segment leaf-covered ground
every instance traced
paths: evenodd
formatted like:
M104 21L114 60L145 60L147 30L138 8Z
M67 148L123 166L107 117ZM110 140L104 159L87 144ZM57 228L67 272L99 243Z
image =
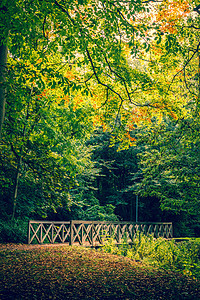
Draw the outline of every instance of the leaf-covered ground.
M168 300L173 299L200 299L200 282L191 278L146 266L127 258L111 255L94 250L81 247L61 245L31 246L9 246L0 247L0 299L86 299L122 299L126 300L133 299L148 300L164 299Z

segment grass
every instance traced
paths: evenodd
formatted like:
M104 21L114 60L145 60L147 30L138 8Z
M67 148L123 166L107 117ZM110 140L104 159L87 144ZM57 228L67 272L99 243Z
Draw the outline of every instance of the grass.
M119 256L82 247L62 245L48 246L32 246L27 251L27 247L16 249L5 249L0 252L0 299L69 299L89 299L93 300L104 299L121 299L128 300L133 299L148 300L164 299L168 300L173 299L200 299L200 281L178 273L164 270L148 265L137 262L131 258Z

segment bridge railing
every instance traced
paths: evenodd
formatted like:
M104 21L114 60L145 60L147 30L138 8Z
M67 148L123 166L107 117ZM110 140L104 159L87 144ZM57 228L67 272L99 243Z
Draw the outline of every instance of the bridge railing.
M35 243L43 244L44 243L69 243L70 239L70 221L66 222L62 221L63 222L55 221L29 221L28 232L28 244Z
M96 221L92 221L72 220L67 222L56 221L58 222L50 221L29 221L28 240L29 244L33 243L37 243L41 244L46 243L69 243L70 245L77 244L87 246L96 246L103 243L104 239L111 237L115 240L115 242L120 244L125 236L128 243L129 242L133 242L137 235L137 234L142 233L146 235L152 234L155 238L161 237L168 238L173 238L173 232L172 223L158 223L142 222L138 223L130 222L116 222Z

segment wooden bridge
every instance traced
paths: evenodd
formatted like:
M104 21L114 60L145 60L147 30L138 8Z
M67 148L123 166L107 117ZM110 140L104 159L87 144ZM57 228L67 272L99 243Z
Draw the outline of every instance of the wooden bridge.
M70 221L29 221L28 232L28 244L35 243L43 244L44 243L67 243L70 245L76 244L86 246L90 246L92 247L102 245L105 237L112 237L116 242L120 244L125 236L128 242L133 242L135 237L138 233L142 233L146 235L152 234L155 238L162 237L169 239L173 237L173 232L172 223L144 223L124 222L90 221L72 220Z

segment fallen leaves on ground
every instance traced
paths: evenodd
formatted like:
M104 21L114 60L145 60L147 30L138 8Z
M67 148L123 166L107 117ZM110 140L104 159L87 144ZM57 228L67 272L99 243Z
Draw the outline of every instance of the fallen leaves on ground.
M200 299L200 282L194 279L175 273L165 271L143 265L128 258L113 255L105 253L92 249L75 246L60 245L36 246L19 245L14 247L14 246L1 247L0 256L0 299L73 299L88 299L92 300L105 299L122 299L126 300L135 299L146 300L169 299Z

